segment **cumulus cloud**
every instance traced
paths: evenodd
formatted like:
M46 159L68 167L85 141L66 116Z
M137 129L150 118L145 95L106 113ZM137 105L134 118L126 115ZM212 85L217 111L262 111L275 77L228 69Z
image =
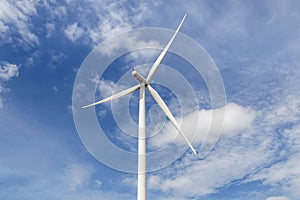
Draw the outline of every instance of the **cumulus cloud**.
M75 23L74 23L70 25L68 25L64 31L67 38L71 40L73 42L75 42L77 40L83 35L84 31L81 27L79 27L77 22Z
M218 108L220 109L202 110L195 111L181 118L176 121L181 121L183 131L189 138L193 138L194 134L196 139L194 143L198 145L202 143L206 138L206 141L211 143L216 142L218 138L215 137L215 135L211 135L208 133L213 115L220 115L220 117L213 116L217 118L222 117L222 112L217 112L222 109L224 108ZM225 137L233 137L247 129L251 128L253 120L255 119L255 111L250 108L245 108L239 105L232 103L225 106L225 111L226 113L222 121L218 122L223 124L223 130L222 132ZM168 122L165 126L163 132L150 140L150 144L156 148L165 146L170 143L185 145L184 141L181 137L177 137L177 132L172 123ZM205 136L208 135L208 138Z
M3 81L7 81L14 77L17 77L19 75L18 66L16 64L12 64L7 62L0 62L0 79L5 80Z

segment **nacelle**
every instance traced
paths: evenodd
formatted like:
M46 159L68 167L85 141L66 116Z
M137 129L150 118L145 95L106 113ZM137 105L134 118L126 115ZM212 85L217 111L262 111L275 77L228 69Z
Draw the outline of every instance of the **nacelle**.
M148 83L144 77L143 79L143 76L138 73L138 72L133 69L132 72L132 76L136 78L141 84L142 82L145 83L146 86Z

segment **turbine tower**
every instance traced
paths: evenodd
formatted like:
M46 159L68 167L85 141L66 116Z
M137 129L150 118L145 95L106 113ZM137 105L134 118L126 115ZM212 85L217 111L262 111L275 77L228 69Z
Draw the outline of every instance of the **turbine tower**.
M138 146L138 179L137 200L146 200L146 118L145 95L145 89L147 89L151 95L169 119L181 135L187 144L195 155L197 154L195 150L190 142L186 136L181 130L173 115L162 98L157 92L156 90L151 87L150 83L154 74L168 51L181 27L186 17L185 14L175 32L163 50L152 66L146 79L133 68L132 71L132 76L138 80L139 84L109 97L99 101L82 107L85 108L93 106L107 102L121 97L134 92L140 89L139 106L139 115Z

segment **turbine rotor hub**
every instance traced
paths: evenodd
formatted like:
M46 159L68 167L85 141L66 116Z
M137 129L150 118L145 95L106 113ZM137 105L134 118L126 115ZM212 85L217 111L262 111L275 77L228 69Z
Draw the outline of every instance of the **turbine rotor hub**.
M136 78L140 83L145 83L143 84L148 85L149 84L147 80L133 68L132 71L132 76Z

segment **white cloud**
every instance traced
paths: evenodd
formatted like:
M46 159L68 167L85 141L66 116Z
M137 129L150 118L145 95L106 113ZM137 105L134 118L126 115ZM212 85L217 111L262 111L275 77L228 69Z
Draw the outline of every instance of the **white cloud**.
M290 73L286 68L282 69L289 80L283 83L281 92L273 94L272 98L274 103L270 106L265 106L261 110L257 111L234 104L227 104L223 134L211 154L203 160L198 160L189 154L184 157L162 173L154 174L155 177L149 177L151 189L162 191L164 193L172 193L180 199L197 196L197 197L216 192L221 188L238 183L248 183L252 181L262 181L265 185L274 187L276 190L293 197L293 200L299 198L300 180L300 172L299 168L300 164L300 136L299 115L300 105L297 72ZM201 114L201 111L191 118L201 115L204 124L209 123L206 119L210 117L209 110Z
M160 173L149 176L149 187L153 190L158 190L164 193L171 193L180 199L191 197L207 195L216 192L221 188L225 187L231 184L235 181L240 181L246 183L255 180L263 180L264 184L270 185L278 187L280 185L282 190L297 196L297 191L299 191L300 175L299 166L300 148L300 127L298 126L285 132L285 138L289 138L288 142L289 146L282 150L282 142L277 134L275 134L274 127L284 119L286 115L277 116L273 118L269 118L267 123L262 120L266 118L266 113L282 113L277 110L267 110L257 111L234 104L228 104L226 107L226 116L224 122L223 134L212 152L204 160L198 160L190 154L186 155L172 166ZM187 119L194 119L201 115L201 122L207 124L211 115L210 111L197 111L187 118L183 118L183 125ZM275 164L278 160L283 158L288 156L286 161L282 161ZM286 104L292 108L294 104ZM190 122L187 127L193 126ZM162 143L165 141L160 139L159 142ZM295 119L289 114L291 119ZM201 131L205 131L204 126ZM289 101L292 99L287 97Z
M5 103L5 100L3 96L2 97L3 93L4 93L8 91L9 91L9 89L5 87L5 85L1 83L0 84L0 108L3 108Z
M264 180L264 184L270 185L277 189L281 189L289 193L297 194L299 187L299 140L298 136L300 127L293 124L299 122L299 93L291 95L282 94L278 99L285 101L282 105L269 105L272 109L268 110L264 109L260 112L234 104L229 104L225 121L223 138L215 149L216 153L210 156L207 161L197 161L193 164L193 159L185 158L177 163L176 174L169 172L173 178L156 176L149 177L149 187L167 190L182 190L181 199L186 197L184 193L190 186L192 194L199 195L218 191L218 187L226 186L250 174L265 168L251 180ZM97 20L86 24L81 22L89 22L89 15L81 14L82 7L77 7L78 19L74 19L79 23L70 23L67 27L69 32L65 35L76 42L88 37L94 45L112 34L138 26L145 16L145 12L151 13L147 3L141 2L132 16L127 15L125 7L119 6L115 3L111 5L107 4L104 15L100 10L104 7L98 6L104 2L90 1L94 2L89 6L91 13L96 13ZM228 35L246 35L250 33L245 26L249 24L252 30L261 30L252 24L260 23L253 13L243 12L251 10L239 6L239 3L230 5L226 12L222 12L215 18L210 18L213 12L207 8L215 7L205 5L201 7L191 3L183 6L166 7L165 9L172 10L176 8L181 11L187 8L195 13L189 15L189 20L199 20L200 26L185 26L186 29L206 30L209 35L218 36L225 42ZM30 25L31 19L37 13L34 1L19 1L14 5L8 1L2 0L0 4L0 38L5 38L8 42L16 40L8 34L15 28L20 36L22 42L37 44L38 40ZM268 29L275 33L282 32L278 29L272 29L272 27L294 25L291 21L287 23L278 23L277 19L287 18L292 16L295 21L299 21L297 15L297 5L292 9L287 7L286 3L281 4L282 9L278 9L278 3L271 2L266 6L265 19L269 18L268 8L273 9L272 15L267 25ZM212 114L212 110L203 110L194 112L182 120L191 120L200 116L203 120L199 130L203 130L200 135L208 129L202 124L208 124ZM235 49L242 52L246 43L249 50L254 49L259 52L264 49L264 43L256 44L261 48L254 48L247 41L248 37L241 40L226 40L230 43L237 41L242 45ZM104 94L109 96L114 88L113 84L108 82L101 86ZM56 9L52 9L57 17L62 17L68 14L64 6ZM298 56L299 42L291 42L291 51ZM16 76L13 71L6 71L2 79L7 80ZM56 24L52 22L45 26L49 35ZM207 182L207 185L193 185L187 178L191 178L195 182ZM159 10L151 16L157 16L152 20L164 21L159 14ZM295 85L298 91L299 84L293 79L284 80ZM169 141L178 142L166 137L158 146L163 145ZM0 87L0 94L8 90L3 83ZM245 17L254 16L250 23L246 23ZM136 42L136 38L131 38L126 46ZM173 132L172 126L168 125L166 132ZM292 33L291 29L281 29L286 33ZM122 45L116 41L114 48L118 48ZM271 197L267 200L279 199L284 197ZM105 197L98 191L97 196L101 198ZM0 107L3 106L4 99L0 99ZM232 51L227 51L223 48L218 48L230 53L233 58ZM277 34L268 38L280 38ZM268 96L273 101L277 101L272 96ZM185 132L189 132L189 127L185 127ZM281 134L281 130L276 129L288 129ZM210 50L214 49L211 45L207 45ZM273 62L277 62L277 59L269 59ZM259 36L269 35L264 32ZM108 49L108 54L115 49ZM221 42L217 38L214 43ZM273 87L265 87L271 91ZM198 32L195 37L203 34ZM31 57L29 63L34 62ZM284 89L291 90L291 86ZM76 194L81 198L85 196ZM279 39L276 43L282 43ZM257 87L253 81L253 87ZM169 16L174 14L170 11ZM270 52L271 47L266 50ZM192 126L188 121L186 124ZM190 166L196 164L195 168ZM259 118L255 120L258 114ZM73 3L69 0L68 3Z
M224 123L223 132L226 136L234 136L239 133L252 126L252 124L255 118L255 112L253 109L249 108L245 108L239 105L233 103L229 103L231 104L226 105L225 110L226 114L225 115Z
M210 35L213 35L213 37L220 37L220 36L224 37L225 34L229 34L237 36L238 35L242 35L247 34L246 30L246 26L245 22L246 18L246 9L245 9L243 4L239 2L233 2L235 3L228 4L227 9L229 11L222 14L220 14L220 17L214 20L214 21L209 27L208 31Z
M180 198L185 199L189 197L197 197L217 192L221 188L230 185L232 181L242 179L246 176L255 172L257 167L264 164L267 160L265 155L261 155L261 152L267 151L264 144L260 144L259 146L245 147L242 146L247 144L247 141L241 141L239 145L230 145L231 141L225 142L205 159L201 161L197 160L191 156L186 157L181 161L178 162L169 172L163 173L156 183L151 185L151 189L160 190L164 193L171 193Z
M283 196L277 196L275 197L276 196L267 198L267 200L287 200L289 199Z
M47 32L46 37L46 38L50 38L53 33L55 30L55 24L53 23L46 23L45 26Z
M116 1L105 5L102 4L99 8L99 2L94 1L93 3L96 9L96 13L100 13L97 16L97 17L99 21L98 22L97 27L93 28L91 25L88 29L88 30L90 37L90 38L94 44L98 43L102 40L108 37L110 37L118 33L122 32L126 30L130 30L134 24L134 21L132 21L128 11L122 5L122 3ZM101 7L101 9L104 9L108 11L106 13L100 12L97 10ZM139 11L139 5L137 5L135 9ZM131 16L133 13L133 17L136 14L131 12Z
M77 22L75 23L74 23L70 25L68 25L64 31L64 32L68 39L69 39L73 42L74 42L80 38L84 33L84 30L80 27L79 27Z
M16 64L12 64L7 62L0 62L0 79L5 80L3 81L7 81L14 77L17 77L19 75L18 66Z
M285 131L283 136L287 138L287 144L285 148L289 151L285 153L286 159L274 164L270 167L263 170L259 173L252 179L256 180L263 180L264 184L275 186L280 186L280 189L289 193L295 195L299 197L300 181L300 168L299 170L300 162L300 127L299 125Z
M0 83L0 94L4 92L6 92L10 90L4 86L5 85Z
M67 109L68 112L72 114L77 111L77 109L71 105L68 105L66 109Z
M52 11L54 16L61 19L62 18L66 16L67 15L67 11L66 7L62 6L58 6L53 10Z
M3 33L7 31L9 27L4 23L1 21L0 22L0 32Z
M94 182L97 187L101 187L103 183L102 182L102 181L95 179Z
M125 88L123 88L123 87L109 80L107 80L101 79L100 81L99 79L98 89L101 94L101 96L105 97L105 98L110 96L114 94L115 93L117 92L115 91L120 91Z
M265 168L255 175L251 180L262 180L263 184L271 186L282 192L284 194L292 199L299 199L300 181L300 172L299 168L300 164L300 127L299 122L300 108L299 77L299 62L295 62L291 63L286 63L277 69L282 81L281 85L277 87L278 92L273 95L273 101L277 102L265 110L265 118L260 122L262 128L264 127L267 131L272 132L279 137L272 144L280 142L280 148L276 157L271 165Z
M58 92L58 88L55 86L52 87L52 88L55 94Z
M8 81L13 78L18 76L19 74L19 70L18 72L19 67L15 64L13 64L6 62L2 61L1 63L0 61L0 108L2 108L4 106L5 102L5 98L3 94L6 92L10 91L9 90L6 85L5 82Z
M4 100L0 95L0 108L3 108L4 104Z
M91 167L80 164L75 164L67 167L63 170L63 174L61 178L61 179L67 186L70 190L74 190L74 191L82 188L90 183L92 179L92 176L95 170L92 168Z
M117 93L123 90L129 88L123 85L120 85L116 83L113 82L113 81L101 79L102 80L96 79L91 80L93 81L97 81L98 83L98 90L103 98L105 98Z
M69 6L72 6L77 12L76 20L80 25L80 29L85 31L77 35L76 39L67 34L68 39L74 42L83 39L83 41L89 40L92 45L96 45L103 40L116 34L124 31L129 30L138 25L142 22L145 17L150 16L151 8L157 4L142 1L124 6L125 1L114 1L107 3L101 1L93 0L88 4L84 4L73 1L69 1ZM90 11L88 12L82 12L82 10ZM67 27L74 26L74 24L72 24ZM90 16L90 12L94 14Z
M122 183L128 186L135 187L137 187L137 181L136 177L127 177L122 179Z
M148 187L151 188L158 188L160 186L161 182L161 180L159 176L153 175L151 177L150 175L147 181Z
M25 64L23 65L27 66L31 66L33 65L41 62L41 58L40 60L42 54L41 51L37 50L33 52L27 59Z
M225 106L225 118L220 123L224 124L222 132L224 136L229 137L233 137L247 129L252 128L252 123L255 118L255 111L250 108L245 108L233 103L231 103ZM208 133L213 115L222 115L222 112L217 112L224 108L220 108L215 110L203 110L195 111L177 121L182 121L182 130L189 138L193 138L194 133L196 136L196 140L193 142L196 144L201 144L204 140L207 133ZM158 135L150 140L150 144L156 148L165 146L169 143L173 143L185 145L184 141L181 137L177 137L177 132L172 123L168 122L165 127L162 133ZM215 135L208 134L208 138L206 138L206 142L212 143L216 141ZM219 117L214 116L218 119Z
M2 42L6 43L15 42L23 44L26 49L28 44L31 46L39 44L38 38L32 31L31 18L37 15L37 8L38 1L21 1L11 2L6 0L2 0L0 3L0 37ZM11 33L16 31L18 33L18 37L11 37Z
M47 66L51 68L56 68L63 65L61 65L63 59L67 58L66 57L66 55L64 53L60 52L58 52L50 51L51 57L49 61L48 62Z
M117 37L112 40L106 41L107 42L101 44L100 48L98 49L100 53L104 55L109 56L115 51L121 49L137 49L142 47L153 48L161 48L162 46L158 41L150 40L151 41L146 41L139 39L140 36L138 31L135 33L130 33L133 35L129 35L124 33ZM139 55L142 60L143 60L151 58L155 55L159 55L160 54L156 54L152 51L148 51L147 50L143 51L138 51L130 53L126 58L127 60L131 60L137 58ZM150 61L153 62L153 60Z

